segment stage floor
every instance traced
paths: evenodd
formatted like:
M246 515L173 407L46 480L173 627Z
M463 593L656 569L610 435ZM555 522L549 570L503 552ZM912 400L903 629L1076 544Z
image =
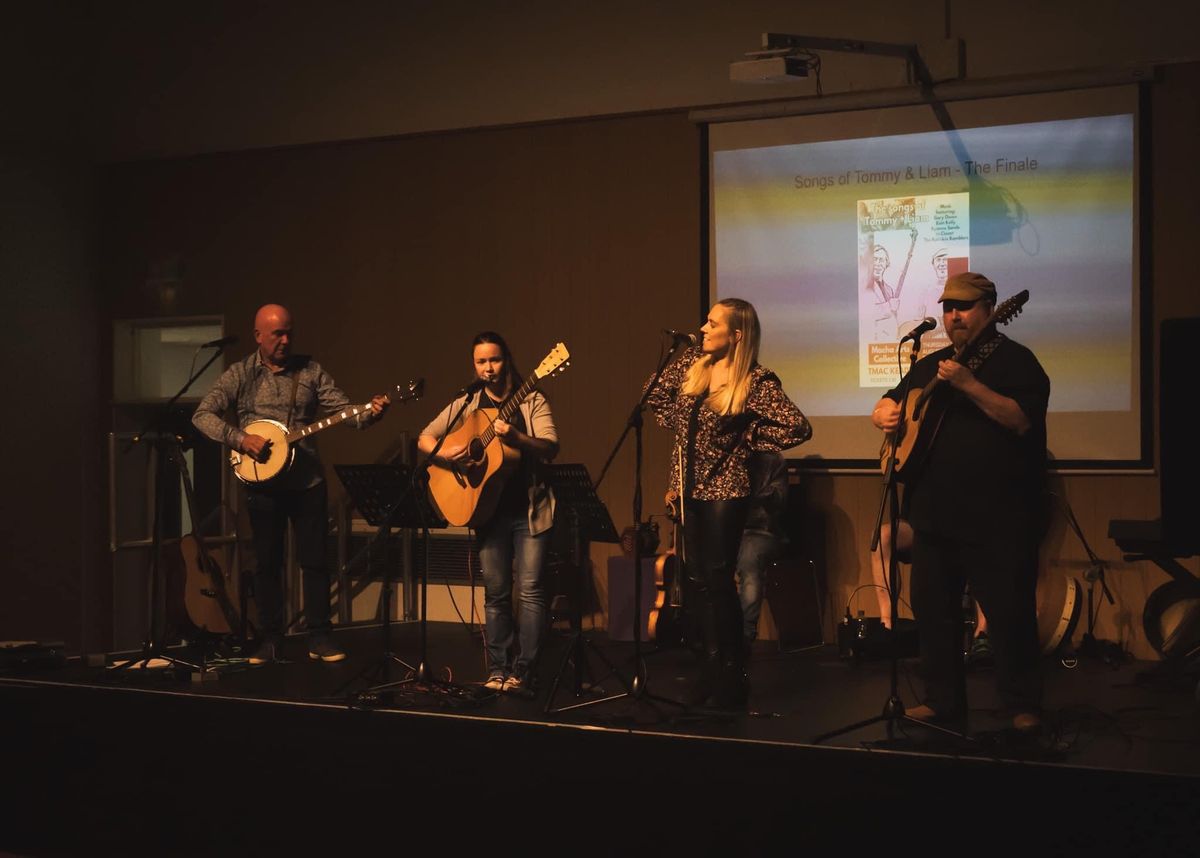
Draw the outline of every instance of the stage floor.
M0 676L3 683L85 686L289 704L442 713L460 717L651 730L684 736L808 746L817 736L880 714L889 696L890 664L881 658L856 662L840 658L832 645L785 653L772 642L758 642L750 663L752 695L746 712L722 712L626 698L564 711L573 705L624 692L632 671L633 643L609 641L603 632L587 633L590 673L581 676L598 684L577 698L572 695L574 665L568 662L549 712L546 704L570 637L560 629L552 633L539 671L538 696L533 700L488 693L478 685L486 675L480 637L453 623L430 623L427 631L428 675L460 688L426 693L417 686L401 686L374 699L358 694L378 681L384 643L379 627L355 627L334 633L350 657L337 665L309 661L302 637L289 637L284 647L286 662L263 666L216 662L217 679L199 683L165 670L118 671L84 667L75 659L60 669ZM928 753L1009 758L1117 770L1200 776L1200 710L1195 675L1174 675L1154 663L1128 661L1116 666L1081 657L1071 669L1056 661L1046 663L1046 733L1037 741L1020 741L1005 730L1008 722L997 714L992 672L984 670L969 673L970 731L976 742L949 741L918 726L905 726L906 748ZM699 668L695 656L681 649L655 651L653 645L643 645L647 690L652 698L683 701ZM415 666L420 660L419 625L404 622L391 627L391 650L399 660ZM887 736L882 723L826 740L829 747L864 747ZM914 659L900 662L899 694L909 706L916 704L920 687ZM405 679L410 671L398 661L389 661L390 680ZM186 661L192 656L188 650L171 650ZM610 676L605 660L618 671Z
M307 660L303 637L286 641L288 662L258 667L234 663L218 668L218 679L200 683L168 670L115 671L70 661L62 668L0 676L0 698L18 743L0 804L11 817L0 831L0 846L25 854L77 854L64 832L35 825L22 784L92 806L93 827L127 819L128 802L111 807L112 794L222 791L234 779L259 803L252 786L268 771L273 790L310 789L314 779L353 784L356 808L377 788L420 806L442 790L466 789L474 802L487 802L486 780L497 770L506 772L505 814L523 785L540 791L538 804L566 802L565 795L619 795L631 782L651 791L662 776L681 808L727 804L750 795L772 814L762 831L789 824L789 813L803 812L814 820L866 805L875 817L916 814L925 798L962 810L1022 796L1052 820L1060 796L1076 810L1165 838L1164 842L1194 842L1200 782L1200 715L1195 676L1174 675L1148 663L1106 664L1082 658L1074 669L1047 664L1046 731L1035 739L1015 736L997 714L991 673L970 675L970 741L943 736L918 725L901 725L889 743L885 724L869 725L814 746L816 736L880 714L889 696L889 662L851 663L829 646L789 653L761 641L751 659L752 696L747 712L714 712L657 700L682 700L699 665L689 651L645 652L647 697L626 697L567 711L552 711L625 691L622 680L607 674L604 659L629 678L633 644L609 642L601 632L589 636L590 668L599 684L579 699L572 696L573 665L569 664L548 713L549 692L570 637L555 630L541 662L539 695L532 700L484 692L478 684L485 677L481 639L458 624L436 623L428 627L427 663L434 677L459 684L448 688L407 685L375 695L362 695L385 647L379 627L359 627L335 632L350 658L332 666ZM203 854L263 843L264 829L241 815L231 829L208 818L192 851ZM419 660L419 626L399 623L392 628L391 651L412 665ZM917 699L916 663L903 661L900 669L899 696L911 706ZM727 784L732 795L687 800L689 789L713 781ZM478 823L478 807L461 808L461 818L438 801L423 812ZM336 785L326 799L343 813L351 800ZM211 763L200 776L178 768L181 760ZM271 797L272 813L305 809ZM408 670L390 661L390 679L403 679ZM420 771L420 786L400 773ZM315 740L321 760L308 758Z

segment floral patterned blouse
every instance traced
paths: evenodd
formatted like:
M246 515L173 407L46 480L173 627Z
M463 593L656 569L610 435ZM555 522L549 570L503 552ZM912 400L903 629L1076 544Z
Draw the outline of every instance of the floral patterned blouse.
M705 501L734 499L750 495L750 483L745 462L752 451L780 451L797 446L812 437L812 429L806 417L784 392L777 375L757 364L751 371L751 386L744 412L736 415L720 416L705 404L706 396L687 396L679 392L688 368L702 356L700 349L693 347L665 370L658 385L646 400L660 425L674 431L677 452L672 455L671 487L680 487L680 458L686 479L683 496Z

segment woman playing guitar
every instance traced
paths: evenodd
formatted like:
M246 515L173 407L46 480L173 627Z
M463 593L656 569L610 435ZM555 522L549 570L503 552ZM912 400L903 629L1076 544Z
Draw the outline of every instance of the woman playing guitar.
M485 688L532 697L531 679L546 624L547 601L542 576L549 529L553 522L553 496L539 476L539 463L552 460L559 451L558 437L550 406L544 395L534 389L514 410L511 421L497 420L489 409L499 410L523 385L506 341L497 333L485 330L472 340L472 362L476 381L426 426L418 439L418 447L425 455L433 454L443 436L449 436L430 464L458 476L481 454L456 431L467 421L481 422L477 411L493 419L490 426L508 458L518 460L506 478L500 473L490 479L503 481L488 521L475 524L478 553L485 589L485 630L489 674ZM515 652L512 607L514 555L520 584L519 642Z

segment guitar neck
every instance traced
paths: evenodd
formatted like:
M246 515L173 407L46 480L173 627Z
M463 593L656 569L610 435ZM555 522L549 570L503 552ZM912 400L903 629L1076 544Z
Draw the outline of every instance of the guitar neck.
M182 453L182 449L175 443L169 450L168 455L178 468L184 490L184 495L190 521L194 532L198 530L200 519L197 514L194 488L188 464Z
M984 337L989 331L996 333L996 313L993 313L985 325L977 335L955 349L951 359L958 363L963 363L977 344L983 341ZM928 398L941 382L941 378L937 374L923 387L922 400Z
M371 412L371 402L363 404L349 406L316 422L290 432L286 437L289 444L324 430L345 421Z
M936 373L932 378L922 389L921 395L918 401L918 405L923 404L933 393L941 383L942 379ZM962 362L960 360L969 347L969 341L960 348L956 349L951 359L957 362Z
M521 404L533 391L537 385L538 379L535 374L531 374L516 392L509 397L498 409L497 419L509 423ZM488 429L480 436L480 442L485 448L495 437L494 426L489 425Z

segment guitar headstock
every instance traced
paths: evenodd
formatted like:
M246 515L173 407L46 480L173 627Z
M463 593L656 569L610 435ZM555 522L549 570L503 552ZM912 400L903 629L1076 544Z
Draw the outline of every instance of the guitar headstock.
M1021 312L1030 295L1028 290L1022 290L1021 292L1006 300L996 307L990 320L993 324L1007 324Z
M395 393L384 397L392 404L396 404L419 399L423 396L424 378L420 378L414 381L410 381L405 385L396 385L394 389Z
M570 355L564 343L558 342L537 367L534 371L534 375L539 379L545 378L557 372L565 371L569 364Z

